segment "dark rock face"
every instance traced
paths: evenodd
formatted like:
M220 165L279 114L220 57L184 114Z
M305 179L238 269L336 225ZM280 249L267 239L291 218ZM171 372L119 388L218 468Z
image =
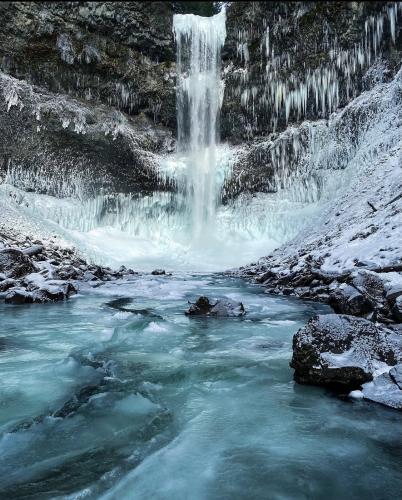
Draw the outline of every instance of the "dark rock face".
M0 142L2 150L0 161L0 181L8 174L8 182L24 190L37 192L59 197L91 197L98 193L133 192L148 192L163 186L158 180L156 169L158 165L158 154L171 151L173 142L171 131L161 126L157 126L144 115L132 117L111 108L77 100L63 95L51 93L22 81L0 73L0 83L7 97L0 100L0 127L3 133ZM12 95L16 100L11 102Z
M0 182L9 170L13 173L11 182L22 188L61 197L69 196L88 197L101 193L149 193L156 190L173 190L174 186L161 180L157 174L158 155L173 151L173 137L176 126L175 88L175 45L172 32L173 14L190 12L206 15L215 14L217 6L210 2L5 2L0 5L0 70L4 73L1 83L5 100L0 100L0 127L3 132L0 143L3 153L0 158ZM223 53L225 88L221 121L222 136L230 142L250 145L240 155L222 195L224 202L244 192L272 192L278 189L277 145L282 144L287 151L289 171L294 171L300 159L294 153L293 138L278 135L290 124L299 124L303 119L317 120L325 117L381 78L385 81L391 79L400 60L401 30L391 33L391 14L396 8L382 2L232 2L227 7L227 37ZM356 64L356 47L364 42L366 19L370 44L363 66ZM374 24L381 18L384 29L381 40L373 47ZM343 70L336 65L336 54L342 53L349 59ZM308 131L303 129L299 133L302 149L308 146ZM374 54L381 55L381 71L375 71L379 63ZM351 75L347 72L359 68Z
M0 273L4 273L7 277L14 278L18 278L24 275L29 273L34 272L35 269L29 257L19 250L10 248L0 250Z
M301 172L306 183L314 185L318 198L323 188L321 178L317 173L321 165L310 171L309 154L311 147L311 132L320 121L327 120L331 113L339 110L364 91L378 83L391 81L399 69L402 50L402 32L399 19L395 33L391 27L400 16L400 7L395 3L371 2L232 2L227 11L227 37L223 52L225 91L221 116L221 131L223 138L242 146L233 166L233 174L226 184L223 196L225 202L243 193L276 192ZM338 133L350 135L351 143L356 141L356 124L363 128L361 114L353 112L349 119L349 129L330 130L333 137ZM364 60L358 61L356 46L364 46ZM342 159L332 160L330 169L343 164ZM383 28L381 37L377 37L377 28L380 24ZM329 141L324 140L324 150Z
M5 2L0 5L0 16L3 20L0 30L0 84L4 98L0 99L0 126L2 133L0 140L0 183L7 171L12 172L11 182L20 188L61 197L69 196L88 197L101 193L142 193L165 187L160 184L155 169L158 162L158 154L172 151L172 129L176 128L174 72L175 50L172 32L172 17L176 9L171 2L97 2L66 3L50 2Z
M223 299L219 300L214 304L210 303L209 299L204 296L200 296L195 303L191 304L187 312L186 310L186 315L191 316L204 316L227 317L239 317L245 315L246 312L242 303L233 301L229 299Z
M268 136L273 132L284 130L288 123L297 123L303 119L314 120L327 117L335 108L343 106L352 98L381 78L386 80L391 78L399 64L401 45L401 33L393 42L387 10L392 5L382 2L232 2L227 11L227 37L223 53L225 72L225 96L222 112L222 136L238 142L252 138ZM365 39L365 22L371 17L375 20L382 17L384 31L383 36L376 49L377 54L381 52L386 65L381 72L365 73L374 61L374 47L371 40L371 58L367 57L364 65L355 64L353 78L348 78L348 68L336 65L335 59L340 51L349 52L352 59L355 46ZM325 84L327 91L335 80L339 90L339 99L316 100L315 90L320 91L320 82L324 74L328 77ZM300 108L293 105L299 97L303 104ZM306 98L300 96L304 91Z
M375 371L382 363L391 366L401 362L402 358L402 336L389 329L379 326L365 319L342 315L331 314L324 316L318 316L311 319L306 326L297 332L293 340L293 356L290 364L295 370L295 378L297 382L341 388L348 390L358 389L361 385L372 380Z
M70 95L93 103L110 105L129 114L138 114L143 112L160 123L175 125L175 97L173 76L170 69L175 60L175 51L172 32L172 17L175 9L171 2L96 2L65 3L51 2L6 2L0 6L0 14L3 21L0 31L0 57L2 68L10 74L57 93Z

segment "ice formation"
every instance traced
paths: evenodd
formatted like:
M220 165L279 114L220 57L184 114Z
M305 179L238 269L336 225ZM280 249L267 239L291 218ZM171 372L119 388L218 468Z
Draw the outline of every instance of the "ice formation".
M167 183L173 183L177 189L167 192L157 190L145 196L130 194L84 194L86 172L73 180L30 171L16 164L10 164L0 189L6 199L28 217L43 223L77 245L91 258L105 264L128 264L138 269L150 269L163 266L175 269L212 270L245 264L267 253L299 234L303 226L320 227L316 222L322 213L344 213L337 201L355 185L360 193L371 192L363 177L370 164L373 177L381 166L391 164L400 153L401 121L401 72L388 84L374 78L374 87L360 95L342 110L314 122L306 120L288 127L284 132L250 146L232 147L219 143L219 114L223 92L220 67L220 51L225 39L225 11L208 19L192 15L177 15L174 19L174 30L177 46L178 82L177 86L178 148L176 154L157 160L160 178ZM361 49L345 53L332 41L332 66L309 73L300 88L296 79L291 85L301 91L291 94L274 77L270 82L274 87L275 100L266 102L275 112L303 118L307 96L314 91L316 105L328 114L337 107L336 78L340 70L353 77L354 67L371 65L367 74L376 73L379 63L374 63L374 54L379 55L384 23L389 21L391 40L395 37L400 4L395 4L376 18L368 18L363 35ZM57 95L40 102L28 83L0 74L6 108L12 113L23 107L36 116L39 127L47 112L57 117L61 124L77 134L89 134L94 127L90 107ZM244 189L249 157L262 168L261 174L270 184L269 192L250 195L244 192L231 201L221 202L229 183L237 182ZM249 55L247 29L239 32L238 56L245 64L238 78L244 89L244 105L258 104L260 87L247 87ZM103 121L100 132L116 138L122 135L130 138L132 148L138 148L136 136L132 134L123 115L119 112ZM261 46L272 76L278 63L268 27L262 38ZM130 93L123 84L116 91L127 105L130 101ZM53 191L59 198L36 193ZM233 169L236 162L244 167L240 173ZM289 53L281 63L292 65ZM160 113L160 106L155 102L154 113ZM273 174L263 171L272 165ZM226 68L222 72L224 76L231 71Z
M395 43L398 16L402 16L402 2L395 2L391 4L385 4L381 13L369 16L366 20L360 36L360 41L350 50L343 49L337 37L328 31L324 40L320 41L328 56L328 61L313 70L309 68L299 74L293 70L295 57L300 49L296 43L291 51L285 52L271 42L269 25L260 33L255 33L253 27L240 29L237 34L237 55L243 68L232 73L238 85L234 87L234 94L240 97L241 105L253 116L248 124L251 130L257 126L258 119L255 108L266 109L271 115L270 127L275 130L280 119L284 117L287 123L292 119L298 121L307 118L308 104L312 100L314 113L326 118L339 107L341 101L340 90L341 82L345 82L346 96L347 101L357 95L356 80L359 72L367 70L376 58L380 58L385 25L387 22L391 35L391 42ZM257 69L263 73L263 78L255 78L259 83L255 85L251 72L248 44L259 36L262 68ZM280 31L284 19L278 17L275 28ZM288 76L284 79L283 74L287 72Z

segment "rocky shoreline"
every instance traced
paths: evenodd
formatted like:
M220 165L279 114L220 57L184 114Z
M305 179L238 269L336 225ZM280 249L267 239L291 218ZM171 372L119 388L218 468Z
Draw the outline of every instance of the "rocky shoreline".
M133 270L122 266L117 270L106 267L90 264L80 256L74 248L65 247L53 241L45 242L27 237L23 240L1 235L0 240L0 298L9 304L25 304L55 302L68 299L72 295L76 294L82 284L86 284L91 287L97 287L107 281L114 281L123 277L129 278L136 274Z
M322 261L315 259L301 250L299 256L293 255L279 261L276 255L240 269L237 274L246 279L262 285L265 289L265 293L298 297L303 300L318 301L332 306L334 314L312 317L307 325L295 334L293 342L293 355L290 365L295 369L294 378L297 383L325 386L357 398L363 398L397 409L402 410L402 386L401 382L402 360L402 262L394 262L381 267L358 261L355 267L338 273L321 270Z

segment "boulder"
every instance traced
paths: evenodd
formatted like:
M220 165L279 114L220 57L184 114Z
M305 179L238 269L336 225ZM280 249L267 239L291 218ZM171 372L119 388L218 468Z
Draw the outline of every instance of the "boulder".
M195 303L190 303L189 301L190 307L188 310L185 314L190 316L197 315L208 315L213 306L210 303L208 298L204 296L200 296Z
M242 316L246 313L243 305L241 302L237 302L227 298L218 300L215 304L211 304L207 296L200 296L195 303L190 303L190 308L186 311L186 315L192 316L199 315L221 317L238 317Z
M23 253L28 256L34 256L38 255L42 253L44 249L43 245L36 244L22 250Z
M15 287L16 287L17 283L18 283L15 279L11 278L8 278L0 282L0 292L5 292L9 289Z
M22 289L15 289L10 291L9 292L5 298L5 303L12 304L24 304L33 303L34 301L33 293L31 292L27 292L26 290Z
M73 279L77 280L82 278L83 274L82 270L77 268L72 265L67 265L65 266L61 266L57 269L57 273L56 273L58 278L63 280L68 279Z
M399 364L395 366L390 370L389 374L393 381L397 384L400 389L402 389L402 364Z
M384 282L381 276L376 273L372 271L360 269L360 270L353 272L350 278L352 285L363 294L367 296L373 300L377 302L383 301L385 293L384 286Z
M165 275L166 273L166 271L162 269L156 269L151 272L152 275Z
M398 296L395 301L392 311L394 319L398 322L402 322L402 296Z
M77 291L75 287L69 282L56 284L47 282L40 285L40 287L33 288L29 290L22 288L14 288L8 291L5 297L5 302L11 304L41 303L62 301L62 300L66 299Z
M33 292L33 301L38 303L53 302L61 301L65 299L66 295L64 291L61 287L52 285L42 286L39 290Z
M295 370L294 378L297 382L341 388L351 390L359 388L363 384L372 380L377 369L395 365L402 361L402 335L393 330L377 325L365 319L344 315L330 314L313 317L308 324L296 333L293 340L293 356L290 364Z
M390 373L384 373L374 379L373 381L363 384L362 390L363 398L392 408L402 410L402 390L395 382L390 375Z
M361 292L353 286L343 283L329 289L329 303L336 313L338 313L359 316L363 316L371 312L375 309L375 302L369 298L367 294Z
M89 271L85 271L82 277L83 281L98 281L99 278L93 274L93 273Z
M0 250L0 272L11 278L19 278L27 274L31 273L35 271L34 265L28 256L24 254L21 250L11 248L8 248Z
M216 304L212 308L209 313L211 316L224 317L239 317L245 315L245 310L242 302L233 301L232 299L224 299L218 300Z

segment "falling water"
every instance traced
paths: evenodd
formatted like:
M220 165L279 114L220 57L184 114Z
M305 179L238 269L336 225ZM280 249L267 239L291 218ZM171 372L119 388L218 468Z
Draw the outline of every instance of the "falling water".
M219 140L219 114L222 102L224 86L220 76L221 51L226 35L226 16L224 8L220 13L212 17L203 17L190 14L173 16L173 28L177 46L177 114L178 136L178 152L186 155L187 168L183 186L187 195L187 208L191 215L193 235L195 239L212 230L216 212L217 192L215 180L217 160L217 144Z

